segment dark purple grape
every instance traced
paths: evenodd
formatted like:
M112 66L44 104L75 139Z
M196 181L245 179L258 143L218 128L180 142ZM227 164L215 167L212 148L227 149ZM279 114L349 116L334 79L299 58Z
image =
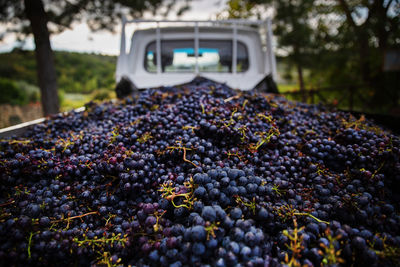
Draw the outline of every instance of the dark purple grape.
M205 206L202 211L202 212L201 216L207 221L213 222L215 221L217 216L216 211L212 208L214 207L209 206Z
M386 253L400 249L400 222L399 209L400 189L400 140L398 136L378 127L368 119L354 117L348 113L325 107L287 101L282 97L250 91L238 93L225 86L202 78L185 85L145 90L136 96L120 102L89 103L85 112L57 115L34 127L17 139L0 140L0 261L14 266L43 265L100 265L107 261L110 265L153 266L270 266L288 265L293 253L293 236L296 231L302 245L293 265L335 265L329 255L336 255L336 266L364 265L389 266L397 265Z
M206 232L203 226L198 225L193 227L192 226L191 232L192 240L195 241L204 241L206 237Z

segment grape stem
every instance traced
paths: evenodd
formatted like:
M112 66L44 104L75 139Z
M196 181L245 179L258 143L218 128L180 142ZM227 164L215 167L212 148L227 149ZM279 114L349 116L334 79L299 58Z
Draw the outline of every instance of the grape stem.
M189 150L194 150L191 148L189 148L182 146L182 141L176 141L176 143L180 146L171 146L167 147L167 150L170 150L171 152L175 150L182 150L183 152L183 160L186 162L190 163L196 167L197 168L198 166L194 163L186 158L186 151Z
M84 214L71 217L63 218L58 220L54 220L50 222L53 224L61 222L67 221L67 224L66 229L70 228L69 227L70 221L76 219L95 214L99 214L98 211L95 211L91 212Z
M15 203L15 200L10 200L10 201L3 203L0 204L0 207L2 207Z
M31 253L32 239L34 235L38 233L39 232L30 232L30 235L28 239L28 246L27 251L29 260L31 257Z
M300 216L307 216L321 223L321 222L329 225L330 223L326 221L319 219L311 214L309 213L294 212L293 215Z

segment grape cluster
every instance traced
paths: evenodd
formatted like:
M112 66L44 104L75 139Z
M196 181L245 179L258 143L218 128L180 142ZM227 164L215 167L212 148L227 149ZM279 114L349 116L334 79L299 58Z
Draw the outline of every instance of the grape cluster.
M357 118L347 113L319 106L290 102L279 96L250 92L236 92L221 84L202 79L182 86L150 89L137 96L117 102L88 103L84 112L59 115L33 127L22 137L0 141L0 262L18 266L34 265L181 266L345 266L395 266L400 264L400 137L378 127L363 117Z

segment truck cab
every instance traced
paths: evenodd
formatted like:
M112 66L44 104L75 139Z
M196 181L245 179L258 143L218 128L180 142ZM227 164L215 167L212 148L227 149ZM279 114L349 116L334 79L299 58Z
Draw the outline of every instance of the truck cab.
M275 58L272 48L272 38L270 20L264 21L232 20L206 21L177 21L165 20L161 21L143 20L136 20L128 21L123 18L122 26L120 54L118 58L116 73L117 88L128 85L135 89L143 89L164 86L171 86L186 83L199 76L221 83L225 83L233 89L250 90L265 83L264 90L273 91L273 82L276 78L276 67ZM130 43L129 51L126 50L125 26L128 22L137 24L150 23L157 26L134 31Z

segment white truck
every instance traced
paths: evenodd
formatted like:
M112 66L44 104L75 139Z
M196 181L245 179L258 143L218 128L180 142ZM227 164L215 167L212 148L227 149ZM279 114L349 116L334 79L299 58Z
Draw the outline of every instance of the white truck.
M135 90L165 86L171 86L187 83L200 76L207 79L226 84L233 89L246 90L257 89L263 91L277 93L276 81L276 64L272 46L272 35L270 18L264 21L234 20L201 21L163 20L133 20L129 21L123 18L122 22L121 45L116 70L117 96L121 98ZM43 122L45 118L35 120L6 128L0 129L0 138L8 137L22 134L29 126ZM155 24L155 26L137 30L132 35L129 52L126 52L126 43L125 28L127 23L142 24ZM78 108L75 112L81 112L85 108Z
M270 18L264 21L236 20L194 21L170 20L127 20L123 18L122 25L120 53L116 69L117 93L118 97L122 97L133 90L150 88L162 86L169 86L187 83L199 76L218 82L223 83L234 89L244 90L259 89L269 92L277 92L275 83L276 77L276 64L272 44L272 35ZM134 31L131 39L129 52L127 52L125 28L128 23L138 25L149 24L154 26Z

